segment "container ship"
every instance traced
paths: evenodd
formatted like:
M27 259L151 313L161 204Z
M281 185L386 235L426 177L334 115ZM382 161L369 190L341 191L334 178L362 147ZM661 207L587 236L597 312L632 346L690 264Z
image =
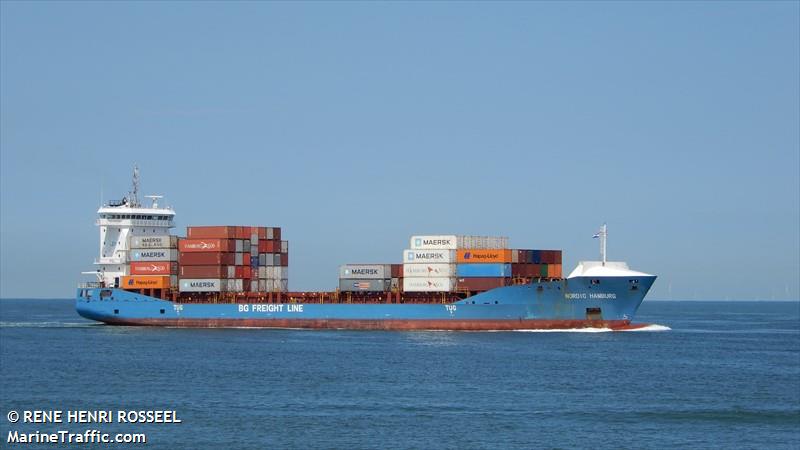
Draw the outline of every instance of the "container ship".
M97 280L78 284L75 309L82 317L113 325L190 327L251 327L392 330L524 330L594 328L625 330L646 326L631 321L657 276L631 270L624 262L606 261L606 225L594 236L600 240L601 256L599 261L581 261L567 277L562 276L562 251L546 249L513 249L505 237L450 235L413 235L397 264L343 264L339 269L337 288L323 292L292 291L289 286L289 244L279 227L251 226L188 226L184 237L173 234L175 212L171 207L159 205L163 196L149 195L149 206L139 201L139 171L134 167L133 188L122 200L108 202L99 208L96 224L100 232L100 248L94 271L84 272Z

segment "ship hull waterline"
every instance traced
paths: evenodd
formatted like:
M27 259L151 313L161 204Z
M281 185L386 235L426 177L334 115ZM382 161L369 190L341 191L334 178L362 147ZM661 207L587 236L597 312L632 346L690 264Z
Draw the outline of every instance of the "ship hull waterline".
M591 284L590 280L564 280L498 288L453 303L443 304L257 303L183 303L164 300L118 289L79 289L75 307L82 317L112 325L219 328L290 328L313 329L489 331L522 330L598 329L629 330L648 326L631 321L656 277L638 280L637 289L630 289L627 279L604 279L602 290Z

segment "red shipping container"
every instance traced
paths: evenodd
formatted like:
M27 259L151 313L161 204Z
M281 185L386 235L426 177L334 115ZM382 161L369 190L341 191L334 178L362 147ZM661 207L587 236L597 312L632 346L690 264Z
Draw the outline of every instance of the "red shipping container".
M279 227L274 227L273 230L273 240L281 241L281 228Z
M131 275L173 275L178 273L178 262L158 261L152 262L130 262L130 269Z
M228 278L227 268L224 266L180 266L180 274L181 278Z
M244 266L243 273L243 278L247 279L251 279L252 277L252 270L250 266Z
M211 238L226 239L235 238L236 234L236 227L230 226L191 226L187 228L187 237L191 239L200 238Z
M256 233L258 234L259 241L266 239L267 235L266 227L257 227Z
M234 270L235 276L235 278L244 278L244 266L236 266Z
M403 274L403 265L401 264L392 264L391 267L391 278L401 278Z
M288 253L281 253L280 256L281 266L287 267L289 259L288 258Z
M235 253L199 252L197 253L179 253L178 261L180 265L233 265L235 261Z
M280 246L280 242L272 240L265 240L263 241L259 241L259 253L275 253L279 252Z
M225 239L205 238L203 239L183 239L179 241L179 251L183 253L200 252L231 252L235 251L235 240L231 239Z
M472 292L483 291L500 287L506 286L510 283L508 278L491 277L493 278L486 277L486 278L477 277L475 278L458 278L456 285L458 290L467 290Z

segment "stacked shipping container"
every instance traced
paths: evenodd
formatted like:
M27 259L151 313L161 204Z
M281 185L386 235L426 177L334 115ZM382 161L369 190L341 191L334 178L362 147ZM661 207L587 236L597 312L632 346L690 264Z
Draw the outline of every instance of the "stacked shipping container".
M281 228L241 226L203 226L201 227L187 227L187 238L178 241L179 255L179 291L184 292L283 292L288 291L288 241L281 241Z
M128 276L123 276L120 282L121 289L155 289L168 290L176 286L178 269L177 262L177 236L167 235L136 235L129 237L129 249Z

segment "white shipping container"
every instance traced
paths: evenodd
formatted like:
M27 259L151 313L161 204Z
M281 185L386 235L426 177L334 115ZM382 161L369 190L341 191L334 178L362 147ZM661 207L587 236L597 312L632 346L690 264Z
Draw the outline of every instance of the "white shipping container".
M235 252L243 252L243 249L244 245L242 240L237 239L237 240L233 241L235 242Z
M153 249L134 249L130 251L130 260L138 262L141 261L177 261L178 251L175 249L168 249L157 248Z
M274 228L272 227L268 227L266 231L267 231L266 235L266 239L269 240L273 240L274 238Z
M403 256L403 263L454 263L456 258L456 254L455 250L419 250L409 249L404 251Z
M431 264L417 263L403 264L403 277L452 277L456 276L456 266L453 264L439 264L435 263Z
M263 266L259 266L261 267L258 267L258 278L261 279L266 279L267 277L267 271L268 267Z
M235 266L227 266L227 278L229 278L230 279L235 277Z
M458 248L458 236L454 235L419 235L410 237L410 248L413 249L446 250L454 250Z
M177 248L177 243L178 239L177 236L167 235L146 235L142 236L130 236L130 248L133 249L158 248Z
M223 292L227 291L227 280L221 279L179 279L179 292Z
M406 292L448 292L452 290L455 285L454 278L447 278L439 277L435 278L429 277L424 278L403 278L403 290Z
M508 237L468 236L458 236L458 248L465 249L504 249L508 248Z
M281 253L288 253L288 241L281 241Z
M239 266L243 265L243 253L235 253L234 262L235 265Z
M266 283L268 283L264 280L260 279L259 281L258 279L258 291L264 292L267 291Z
M348 264L339 266L339 279L385 279L391 277L391 265L383 264Z

